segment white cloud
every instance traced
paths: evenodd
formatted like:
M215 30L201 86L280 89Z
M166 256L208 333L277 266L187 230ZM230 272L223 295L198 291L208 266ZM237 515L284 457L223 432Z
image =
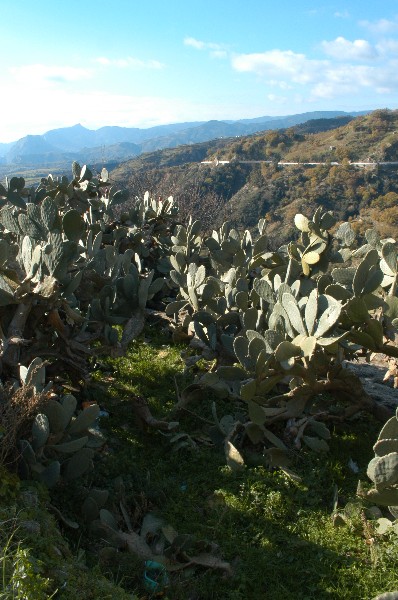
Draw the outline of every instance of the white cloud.
M131 57L120 59L112 59L105 57L99 57L95 59L95 62L105 67L127 68L138 69L154 69L158 70L163 68L166 66L159 61L151 59L147 60L142 60L137 58Z
M192 47L199 50L221 50L223 49L223 45L217 43L200 41L192 37L187 37L185 38L184 39L184 44Z
M390 54L393 55L398 55L398 39L393 39L387 38L382 40L376 45L377 51L378 49L379 54L386 55Z
M332 41L324 41L320 44L326 54L338 60L367 60L377 58L377 51L369 42L363 39L357 39L352 42L341 36Z
M292 85L287 82L282 80L272 79L270 80L268 80L267 83L270 87L277 87L282 90L287 90L292 88Z
M92 77L93 73L91 69L78 68L67 66L52 66L40 64L35 64L31 65L25 65L17 67L11 67L9 71L16 82L28 85L34 84L35 86L42 85L47 85L60 84L82 80Z
M276 104L285 104L288 100L288 98L284 96L280 96L275 94L267 94L267 99L272 102Z
M316 80L319 72L328 63L324 61L308 59L304 54L295 53L291 50L283 51L276 49L260 53L245 54L235 55L232 59L232 65L234 69L240 72L252 72L266 77L273 82L283 79L283 82L287 76L294 83L306 84Z
M205 42L196 39L192 37L186 37L184 40L184 45L192 47L198 50L202 50L206 48L206 46Z
M330 66L312 89L311 92L313 98L334 98L346 94L354 95L365 90L375 91L379 94L389 94L398 89L398 74L396 66L391 63L385 67L381 68L364 65L340 65L336 67Z
M214 50L210 52L210 56L211 56L214 58L226 58L228 55L227 51L223 50Z
M362 20L358 23L373 33L380 34L385 34L393 32L398 30L398 19L390 20L382 18L377 21L371 22L372 21Z
M349 14L348 10L345 10L341 11L337 11L334 13L334 17L339 18L343 18L343 19L351 17L350 16L350 12Z
M226 58L228 55L225 45L217 43L211 42L205 42L192 37L185 37L183 43L187 46L191 47L197 50L203 50L208 51L212 58Z
M386 60L376 66L369 64L353 64L352 59L370 52L367 44L358 44L342 39L335 44L331 42L328 51L342 59L342 48L346 48L346 61L316 60L307 58L304 54L297 54L290 50L281 51L276 49L260 53L235 55L232 59L232 66L236 71L251 73L263 78L267 87L278 87L286 90L290 88L295 91L302 89L312 101L322 99L330 99L348 94L353 97L366 91L384 95L398 91L398 60Z

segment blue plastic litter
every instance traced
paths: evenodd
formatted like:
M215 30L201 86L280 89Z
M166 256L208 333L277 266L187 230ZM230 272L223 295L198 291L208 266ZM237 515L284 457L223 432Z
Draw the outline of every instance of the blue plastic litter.
M148 591L153 592L157 592L161 590L168 585L169 581L168 575L164 565L155 561L149 560L145 562L144 581L145 587Z

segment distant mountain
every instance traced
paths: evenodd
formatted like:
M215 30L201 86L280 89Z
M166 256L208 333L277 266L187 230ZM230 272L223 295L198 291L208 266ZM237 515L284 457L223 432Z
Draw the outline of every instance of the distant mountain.
M294 127L295 132L304 134L307 133L318 133L338 128L346 125L356 117L350 116L340 116L333 118L326 118L312 119L303 123L299 124Z
M194 127L190 127L177 133L171 133L170 135L152 139L142 143L142 148L143 152L149 152L160 149L177 147L184 144L194 144L208 141L213 139L234 137L251 134L259 130L258 126L254 124L227 123L223 121L213 120Z
M45 166L53 164L69 163L72 157L83 162L125 160L144 152L149 152L165 148L172 148L185 144L194 144L221 138L233 138L269 130L288 128L306 122L311 119L330 119L350 115L341 111L317 111L276 117L267 116L250 119L243 119L236 121L225 121L213 120L206 122L195 122L179 123L157 126L145 129L111 126L106 126L96 130L90 130L79 124L73 126L51 130L42 135L29 135L15 142L7 144L0 144L0 163L39 166ZM370 111L365 111L359 114L365 114Z
M0 143L0 157L4 157L8 150L12 147L15 142L10 142L8 143Z
M62 152L74 152L79 150L84 147L91 147L99 144L94 143L95 136L96 132L86 128L80 124L77 124L71 127L68 127L51 130L41 136L45 141L55 147Z
M135 140L131 138L122 141L130 141L138 144L150 139L169 135L192 127L196 127L203 124L203 121L196 121L192 122L186 122L171 124L156 126L145 129L137 129L134 135ZM106 133L111 130L117 129L114 127L104 127L96 131L102 134L102 132ZM117 128L120 129L129 129L127 128Z
M157 126L146 129L112 126L105 126L97 130L91 130L86 128L80 124L70 127L62 128L49 131L42 136L45 140L62 151L80 151L84 148L92 148L103 145L107 146L125 142L138 144L148 139L170 134L189 127L200 125L201 121L191 123L180 123L167 125Z
M114 162L118 163L137 156L141 153L141 146L130 142L122 142L106 146L97 146L93 148L84 148L75 154L75 159L81 163L105 163Z
M48 164L54 162L58 162L66 159L65 154L45 140L44 136L36 135L29 135L15 142L5 155L6 162L10 164L24 164L28 163L35 164Z
M305 123L311 120L324 121L332 121L327 127L324 122L323 127L331 129L338 127L348 121L333 121L333 119L343 118L343 115L350 120L353 117L342 111L315 111L317 112L306 113L284 117L262 117L255 119L249 119L232 122L214 120L202 124L196 127L190 127L182 131L158 138L150 139L142 144L142 152L151 152L160 149L176 147L183 144L194 144L220 138L228 138L244 136L264 131L278 129L282 129ZM324 130L320 124L318 131ZM261 119L274 119L264 121ZM369 111L360 114L368 114Z
M370 111L356 111L348 113L344 111L315 111L281 117L276 116L270 117L269 116L259 117L252 119L243 119L234 122L241 123L262 123L273 122L273 128L281 128L293 126L310 120L319 119L330 119L336 117L347 115L354 116L354 117L368 114Z

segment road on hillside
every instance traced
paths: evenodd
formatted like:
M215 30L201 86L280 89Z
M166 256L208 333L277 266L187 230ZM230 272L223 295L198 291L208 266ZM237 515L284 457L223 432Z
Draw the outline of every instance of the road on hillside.
M268 160L216 160L209 161L201 161L200 165L201 164L215 165L216 166L228 164L233 164L237 163L242 164L274 164L274 161ZM297 165L308 166L314 166L323 165L338 166L342 164L338 162L294 162L280 161L275 164L283 166ZM383 166L389 165L390 166L398 166L398 161L393 161L385 162L379 161L381 162L349 162L349 165L366 167Z

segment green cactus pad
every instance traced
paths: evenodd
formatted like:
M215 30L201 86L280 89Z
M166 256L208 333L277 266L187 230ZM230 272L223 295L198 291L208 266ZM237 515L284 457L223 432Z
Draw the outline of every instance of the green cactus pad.
M398 438L393 439L382 439L377 441L373 448L374 451L377 457L381 457L392 452L398 452Z
M64 432L71 418L69 413L57 400L49 399L43 408L43 411L49 419L50 429L52 433Z
M88 440L88 435L83 437L79 438L66 442L59 444L54 445L49 447L54 450L61 453L71 454L76 452L83 448L87 444Z
M61 466L58 461L54 461L38 474L38 478L46 487L50 489L54 487L58 482L60 478L60 470Z
M369 490L365 495L366 499L376 504L383 506L398 505L398 489L394 488L385 488L381 490L375 489Z
M255 380L254 379L246 382L243 382L240 388L240 395L243 400L247 402L252 399L255 395L256 393L256 389L257 385Z
M100 408L97 404L93 404L84 409L72 423L69 429L69 434L74 434L82 432L88 429L95 421L99 416Z
M50 428L49 421L46 415L40 413L36 415L36 416L32 426L32 445L35 451L39 449L45 445L48 439L50 432Z
M82 476L86 473L93 468L92 458L94 454L92 450L87 448L83 448L75 453L67 463L65 469L64 476L66 480L71 480L76 479Z
M378 440L398 438L398 418L395 416L389 419L385 424L379 433ZM398 413L398 408L397 411Z
M384 455L379 459L375 465L374 470L374 477L376 488L380 490L393 484L398 481L398 452L393 452L388 454Z

